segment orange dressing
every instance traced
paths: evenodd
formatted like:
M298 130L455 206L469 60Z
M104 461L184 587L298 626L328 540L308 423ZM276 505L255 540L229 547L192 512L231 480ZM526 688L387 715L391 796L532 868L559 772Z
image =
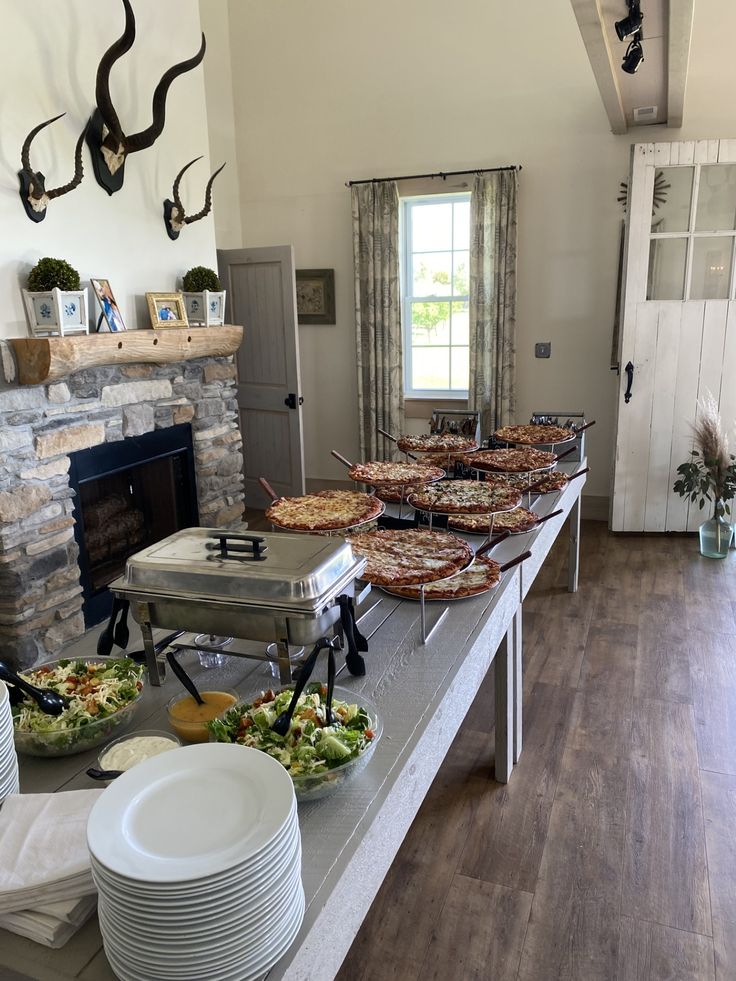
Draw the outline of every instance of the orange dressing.
M199 692L204 704L200 705L191 695L186 695L171 707L169 720L172 727L181 738L190 742L207 742L209 738L209 732L205 725L206 722L215 719L234 705L236 701L236 697L226 692L212 691L210 692Z

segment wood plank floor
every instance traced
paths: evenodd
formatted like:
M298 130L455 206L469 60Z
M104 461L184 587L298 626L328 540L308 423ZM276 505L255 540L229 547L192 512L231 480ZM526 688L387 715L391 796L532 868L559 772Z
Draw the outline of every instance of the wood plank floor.
M613 537L600 522L583 524L580 591L574 596L566 592L567 537L562 533L524 606L525 742L523 755L507 787L493 781L492 673L482 687L338 975L338 981L507 981L562 981L736 981L736 551L723 561L700 558L694 537Z

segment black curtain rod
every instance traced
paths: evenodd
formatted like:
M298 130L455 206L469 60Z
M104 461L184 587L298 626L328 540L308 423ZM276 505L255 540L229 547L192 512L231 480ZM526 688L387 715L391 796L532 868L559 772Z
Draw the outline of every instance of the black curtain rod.
M379 183L385 181L396 181L413 180L429 178L442 178L443 180L449 177L459 176L469 174L476 174L505 171L522 171L522 165L510 165L506 166L489 168L475 168L450 172L441 172L422 174L393 177L358 180L344 182L346 187L357 185L372 183Z

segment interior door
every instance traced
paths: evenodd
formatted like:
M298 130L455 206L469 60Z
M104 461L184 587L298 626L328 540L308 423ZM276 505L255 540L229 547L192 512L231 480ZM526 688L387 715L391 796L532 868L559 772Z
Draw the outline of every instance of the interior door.
M271 502L258 483L258 478L264 475L278 494L297 496L304 494L304 467L298 333L293 246L284 246L217 251L220 277L227 292L233 322L244 325L244 338L237 355L239 415L244 444L245 502L247 507L262 508Z
M732 428L736 408L736 314L734 265L736 260L736 140L708 141L643 144L633 146L626 248L615 461L611 521L613 531L693 531L709 515L672 492L677 466L689 458L698 404L709 392L718 402L725 427ZM626 395L629 386L626 364L634 371L628 401Z

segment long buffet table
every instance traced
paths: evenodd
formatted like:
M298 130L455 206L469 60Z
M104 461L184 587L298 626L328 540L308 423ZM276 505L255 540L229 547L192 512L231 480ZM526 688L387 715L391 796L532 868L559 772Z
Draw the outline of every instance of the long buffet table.
M562 513L532 533L507 539L494 550L493 557L502 563L530 548L533 556L507 572L498 588L490 594L455 602L425 645L420 644L419 603L399 600L374 589L369 610L360 623L370 643L367 676L355 679L343 671L337 684L373 698L384 717L384 735L366 769L329 798L299 807L303 852L303 876L307 905L303 928L290 950L268 975L268 981L328 981L335 976L391 864L491 664L495 671L496 707L495 745L497 781L507 782L522 748L521 604L566 519L570 519L569 589L577 590L580 501L585 476L568 485L563 493L539 497L533 507L542 515L561 507ZM97 921L93 917L62 950L53 951L0 930L0 976L6 981L31 978L43 981L112 981L114 977L103 952ZM84 771L97 759L93 752L52 760L21 758L21 792L45 792L94 787ZM204 673L192 655L182 660L195 678L200 674L249 696L272 684L266 665L231 657L224 668ZM138 728L167 728L165 703L178 690L178 682L169 676L161 688L147 686L135 724ZM94 654L97 630L70 649L70 657ZM570 474L584 467L585 461L559 467ZM131 647L140 639L131 631Z

